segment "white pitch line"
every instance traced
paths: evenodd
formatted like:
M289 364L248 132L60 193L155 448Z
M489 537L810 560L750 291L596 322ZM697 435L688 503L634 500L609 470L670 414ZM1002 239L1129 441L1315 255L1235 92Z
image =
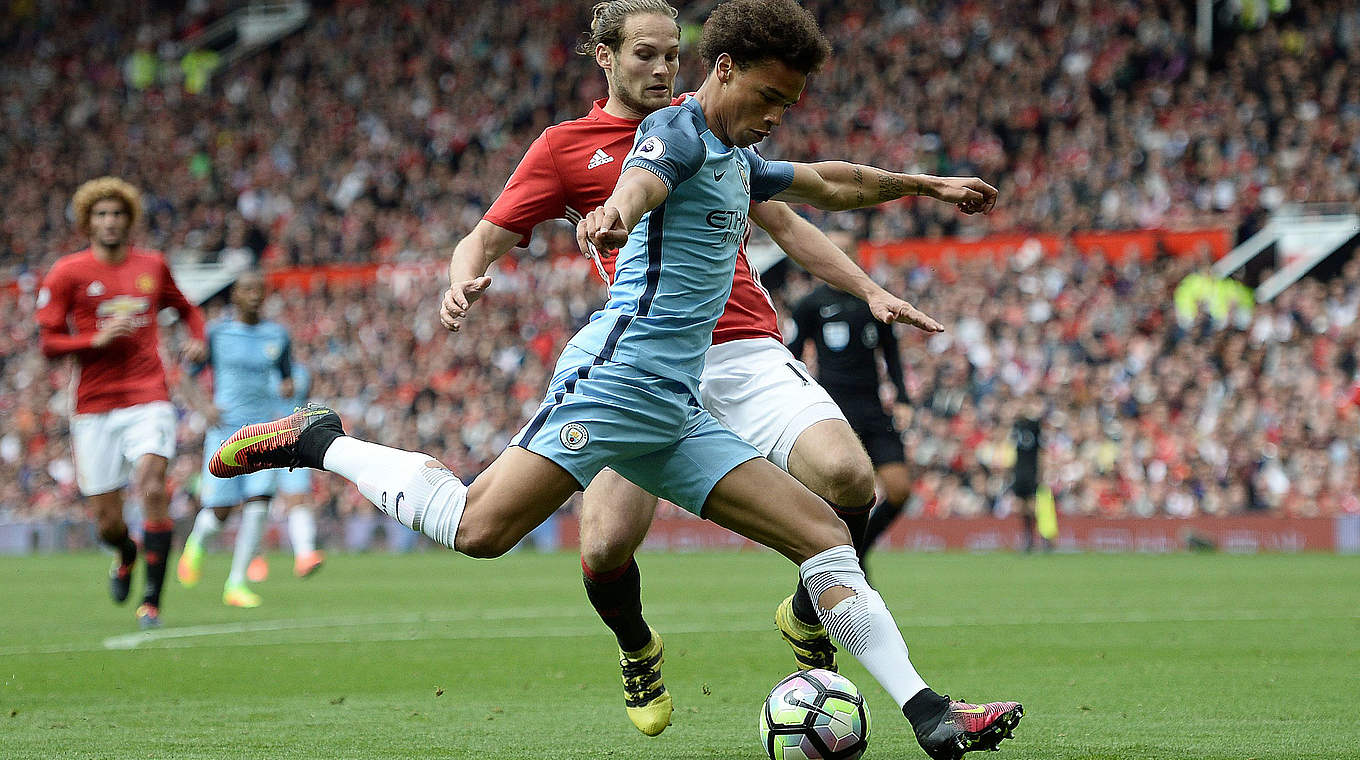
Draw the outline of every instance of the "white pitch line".
M109 637L98 643L89 642L0 648L0 657L123 650L141 647L161 648L232 647L428 640L476 640L518 638L567 638L602 635L604 631L582 605L553 607L513 608L421 613L380 614L268 620L170 628ZM912 629L990 626L1054 626L1061 625L1247 622L1321 620L1360 620L1360 614L1303 615L1280 610L1236 610L1217 613L1162 615L1147 613L1037 613L999 618L897 615L900 627L909 634ZM683 620L664 624L663 630L679 634L760 632L773 627L761 617L751 617L749 605L725 605L703 609L704 621ZM460 631L426 628L431 624L543 620L547 619L580 623L566 626L556 622L551 628L494 624L490 630ZM689 614L678 606L655 605L648 610L652 618L662 620ZM289 631L316 631L300 637L270 635ZM383 626L385 630L365 632L356 629ZM740 620L712 618L742 615ZM403 631L393 631L391 626L408 626Z

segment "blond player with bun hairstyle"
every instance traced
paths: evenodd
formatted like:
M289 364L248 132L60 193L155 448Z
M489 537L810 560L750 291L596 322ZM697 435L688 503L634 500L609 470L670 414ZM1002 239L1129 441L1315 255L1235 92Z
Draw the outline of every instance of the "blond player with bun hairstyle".
M93 511L101 540L118 554L109 577L110 596L120 605L128 598L138 546L131 537L123 517L123 489L130 485L145 514L142 549L146 569L145 592L135 616L143 629L160 625L161 596L172 534L166 478L169 459L174 455L176 421L159 352L158 312L165 307L176 308L191 334L184 348L185 359L200 361L205 353L203 317L176 286L161 253L132 246L129 238L142 213L141 193L122 178L103 176L80 185L71 202L76 227L91 240L88 248L60 258L45 276L36 302L42 351L50 359L72 357L79 370L70 430L78 486Z

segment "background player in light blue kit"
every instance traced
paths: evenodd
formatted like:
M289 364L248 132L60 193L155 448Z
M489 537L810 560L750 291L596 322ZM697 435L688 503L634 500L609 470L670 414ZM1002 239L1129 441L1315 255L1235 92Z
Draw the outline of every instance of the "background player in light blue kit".
M247 587L247 570L256 553L268 513L269 501L279 488L283 470L256 473L234 481L215 477L207 470L207 459L237 427L273 418L295 393L289 333L282 325L262 319L261 312L265 296L264 278L257 272L242 273L232 288L231 298L235 311L234 318L216 321L207 330L207 359L195 370L213 369L213 399L201 409L210 424L205 434L205 465L202 477L201 508L177 566L177 576L184 586L196 586L200 580L204 544L217 533L232 510L241 506L241 523L223 596L224 604L240 607L257 607L261 598ZM277 377L277 382L262 380Z
M277 501L286 518L288 536L294 555L294 575L300 578L310 577L320 569L325 560L324 553L316 547L317 528L314 508L311 502L312 476L310 470L303 468L278 471ZM306 366L295 359L291 362L293 395L287 396L279 392L281 403L279 414L286 415L296 408L306 405L311 389L311 375ZM264 557L257 553L247 568L247 578L252 582L262 582L268 577L268 566ZM282 384L283 378L277 377L278 384Z
M607 466L640 487L779 552L797 564L826 630L870 672L901 709L922 746L935 760L953 760L969 750L994 748L1017 724L1024 709L1012 701L973 706L938 694L917 674L893 617L861 571L846 527L827 503L716 421L698 402L698 379L715 324L728 298L741 233L752 198L796 201L831 210L857 208L916 194L938 198L969 214L992 209L997 191L979 179L909 175L841 162L810 164L765 161L747 147L766 137L801 96L808 74L824 62L831 49L809 13L791 0L729 0L716 8L705 24L699 52L712 68L694 97L644 119L613 195L577 225L581 250L622 248L607 305L566 345L541 408L503 453L468 486L428 454L400 450L346 436L335 412L314 404L282 419L246 427L233 434L210 459L211 471L225 477L298 464L334 472L353 482L367 499L401 523L471 557L494 557L503 554ZM455 331L491 281L481 272L458 271L454 261L440 318Z

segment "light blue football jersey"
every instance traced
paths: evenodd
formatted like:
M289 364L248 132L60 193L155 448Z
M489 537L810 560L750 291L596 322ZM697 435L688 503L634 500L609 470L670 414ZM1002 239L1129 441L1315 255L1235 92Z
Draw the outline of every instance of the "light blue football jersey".
M291 413L295 408L303 406L308 402L311 391L312 380L310 372L304 364L294 361L291 364L291 375L294 387L292 396L288 397L279 396L281 406L278 416L284 416ZM278 384L282 382L282 376L276 373L274 377L276 395L278 392Z
M753 149L727 146L714 136L697 101L691 97L681 104L662 109L642 120L623 171L635 166L653 172L671 191L662 204L642 216L619 253L607 303L568 343L602 360L623 363L684 384L696 397L704 354L712 342L712 331L730 295L737 250L746 233L748 211L752 200L764 201L787 189L793 181L793 164L763 160Z
M213 401L221 416L221 426L234 428L272 419L277 416L280 405L276 378L291 376L291 341L285 328L274 322L264 321L251 325L235 320L221 320L209 326L207 332L208 357L206 363L214 372Z

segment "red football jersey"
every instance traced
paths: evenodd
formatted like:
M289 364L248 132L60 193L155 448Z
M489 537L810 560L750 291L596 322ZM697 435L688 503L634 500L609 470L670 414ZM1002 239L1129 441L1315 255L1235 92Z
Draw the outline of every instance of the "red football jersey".
M532 229L545 220L562 218L574 223L606 201L619 180L622 164L631 149L640 120L622 119L604 112L605 99L600 99L586 117L550 126L536 139L483 219L522 236L520 245L527 245ZM714 331L713 344L747 338L767 337L783 342L772 301L747 261L744 245L737 258L731 295ZM613 278L615 251L599 256L606 277Z
M79 368L75 413L98 413L169 398L164 368L159 353L158 311L166 307L176 308L194 338L204 338L204 321L200 310L187 300L175 284L160 252L130 247L126 260L116 265L100 262L89 248L60 258L47 273L38 295L37 312L42 350L50 358L75 353ZM99 349L92 348L93 337L107 320L126 314L135 318L136 331Z

